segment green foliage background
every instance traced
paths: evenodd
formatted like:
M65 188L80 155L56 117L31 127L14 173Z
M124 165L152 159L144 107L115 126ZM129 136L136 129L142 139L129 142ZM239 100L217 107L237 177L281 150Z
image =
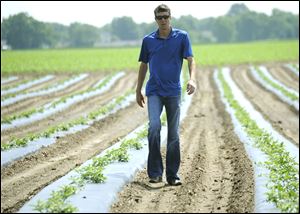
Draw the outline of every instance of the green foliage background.
M108 72L113 72L121 70L138 70L139 63L138 60L140 47L130 47L128 48L106 48L98 49L94 48L88 49L64 49L13 51L1 51L1 75L7 75L12 73L33 72L45 73L68 72L91 72L95 71ZM199 68L202 66L217 66L232 65L250 63L254 64L257 63L279 61L299 61L299 40L293 40L289 41L271 41L233 44L221 44L199 45L193 45L194 57Z

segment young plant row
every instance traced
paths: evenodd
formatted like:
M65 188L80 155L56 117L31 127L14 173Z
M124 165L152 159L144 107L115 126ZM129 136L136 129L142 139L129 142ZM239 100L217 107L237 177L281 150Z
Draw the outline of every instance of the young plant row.
M6 84L7 84L20 78L17 76L10 76L6 78L2 78L1 76L1 89L5 83Z
M253 141L256 147L257 147L267 155L268 160L261 164L267 168L270 172L268 175L267 192L267 200L274 203L282 212L299 212L299 165L284 148L283 143L273 139L273 136L260 128L255 121L251 119L247 111L241 107L238 101L234 99L234 96L229 86L224 79L222 72L218 71L218 79L220 80L224 93L224 95L228 102L235 112L235 116L242 125L249 138Z
M51 91L51 90L55 89L61 85L65 84L65 83L70 81L71 80L75 78L73 77L69 78L65 78L59 81L53 85L54 84L46 86L43 88L38 90L32 91L25 91L24 93L24 91L11 93L1 97L1 101L3 101L9 98L11 98L16 97L16 96L21 94L24 95L32 93L47 93L47 91Z
M1 150L8 150L14 148L21 147L25 147L30 142L38 139L44 137L48 138L53 134L60 131L66 131L73 127L77 125L86 125L91 120L93 120L100 116L104 115L111 111L118 105L122 103L129 95L133 93L131 89L124 94L124 95L120 96L110 103L106 105L95 111L91 112L85 117L82 116L67 123L61 124L54 126L48 128L44 131L42 133L30 134L22 138L17 138L13 137L9 142L1 145Z
M54 102L48 107L51 108L55 108L58 104L63 103L65 103L68 99L72 99L73 97L78 96L92 92L100 89L106 85L113 77L115 74L116 73L112 73L102 81L99 85L95 87L89 88L86 90L81 91L73 94L71 95L65 96Z
M110 150L103 156L99 157L95 157L92 159L92 163L86 166L75 169L78 174L78 177L71 177L71 183L68 185L64 185L60 187L57 191L52 191L51 196L47 201L38 200L38 202L34 205L34 209L40 212L51 213L64 213L69 212L69 213L78 211L77 208L67 201L68 198L76 193L81 190L85 183L91 182L92 183L101 183L105 182L107 178L105 176L103 172L106 166L114 162L128 162L129 158L128 149L132 148L138 150L144 146L139 142L148 136L147 125L142 130L137 133L136 137L131 139L123 140L119 148Z
M12 84L10 84L6 86L1 87L1 91L9 90L9 89L18 87L19 86L23 84L25 84L31 81L35 81L31 79L26 79L24 80L20 80L22 81Z
M32 115L36 113L42 113L46 110L43 108L36 109L35 107L35 109L31 109L20 113L19 114L15 114L7 116L5 116L2 118L1 119L1 124L11 124L12 121L22 118L28 118Z
M262 72L262 70L257 67L255 67L255 69L259 75L265 82L281 92L286 96L290 98L290 99L294 101L299 100L299 96L298 96L294 93L291 92L287 90L283 87L270 79Z
M30 109L21 113L8 116L1 118L1 124L8 123L6 124L11 124L11 122L17 119L24 118L28 118L32 115L36 113L42 113L47 110L51 108L55 108L58 105L62 103L64 103L76 96L79 96L99 89L106 85L111 79L112 79L113 75L112 73L111 75L105 78L98 86L93 88L89 88L85 90L79 91L81 92L76 92L70 95L65 96L56 101L52 102L51 104L47 105L47 109L45 106L38 109Z
M24 90L34 85L44 82L48 81L54 78L54 76L52 75L48 75L40 78L38 78L31 80L24 80L24 82L20 83L16 86L6 86L10 88L5 89L1 89L1 96L4 95L18 91Z

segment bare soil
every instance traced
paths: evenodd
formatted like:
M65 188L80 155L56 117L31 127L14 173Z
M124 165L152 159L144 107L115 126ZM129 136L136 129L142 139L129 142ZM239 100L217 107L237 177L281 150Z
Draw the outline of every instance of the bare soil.
M179 175L183 183L181 186L170 186L166 184L165 177L163 183L156 185L149 184L146 169L138 173L133 182L127 185L119 195L118 200L111 208L111 212L126 213L134 212L138 213L143 212L149 212L153 213L160 212L232 212L252 212L254 204L254 185L252 164L249 160L245 152L243 145L234 132L230 117L224 110L224 106L220 99L218 91L212 78L212 70L200 70L197 75L198 81L198 89L194 97L187 116L181 124L181 154L182 160ZM161 153L165 154L165 148L163 148Z

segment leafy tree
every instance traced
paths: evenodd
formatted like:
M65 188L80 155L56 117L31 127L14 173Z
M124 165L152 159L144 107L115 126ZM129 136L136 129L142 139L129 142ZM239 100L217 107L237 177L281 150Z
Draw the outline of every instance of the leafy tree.
M274 9L270 18L269 29L270 33L270 37L273 38L286 39L288 38L299 37L299 16L293 16L293 14L275 9Z
M61 24L55 23L45 23L45 24L49 30L49 37L48 35L50 42L50 47L59 48L67 47L70 45L69 36L69 27Z
M140 36L137 36L141 39L146 35L152 32L157 30L157 28L158 28L156 23L154 22L150 23L143 23L139 24L137 28L139 31L138 35Z
M250 11L246 5L242 3L240 4L233 4L230 9L226 15L229 16L235 16L240 15L245 13L250 12Z
M138 36L138 31L136 23L135 23L131 17L129 17L123 16L125 17L118 18L114 18L111 24L111 28L112 34L116 35L120 40L134 40L139 39Z
M6 40L8 44L12 46L12 48L17 49L36 48L40 48L44 45L49 45L49 39L47 38L48 30L42 22L37 21L31 17L26 13L19 13L19 14L11 16L8 18L3 20L3 34L2 38ZM2 29L2 23L1 26Z
M256 32L258 28L260 20L259 20L255 14L256 13L250 12L249 13L245 13L239 16L236 23L237 39L237 41L243 41L241 42L248 41L252 41L256 39L257 37Z
M217 39L217 41L223 43L227 42L231 42L234 40L235 32L235 27L233 21L229 17L223 16L225 17L219 17L215 20L212 31Z
M138 31L136 23L135 23L131 17L123 16L125 17L118 18L114 18L111 24L111 29L113 34L114 34L121 40L134 40L139 39L138 36Z
M72 23L69 28L69 35L70 45L73 47L92 47L97 40L99 36L98 29L95 27L90 25L77 23Z

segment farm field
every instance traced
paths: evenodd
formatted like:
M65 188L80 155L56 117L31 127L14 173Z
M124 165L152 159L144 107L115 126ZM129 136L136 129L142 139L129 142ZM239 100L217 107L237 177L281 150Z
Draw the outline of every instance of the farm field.
M132 183L128 184L119 196L119 201L112 206L111 212L253 212L254 208L254 192L253 165L249 160L244 148L233 129L233 125L229 116L225 110L212 77L212 70L207 69L198 73L198 81L199 89L194 96L187 116L181 126L182 154L181 177L185 185L178 187L173 187L162 185L151 188L146 186L148 178L145 170L139 173ZM242 90L250 99L253 104L278 131L292 141L295 145L299 146L299 113L287 105L281 102L274 96L267 92L262 93L263 89L248 75L247 66L232 67L234 81L240 86ZM269 64L270 68L283 72L288 72L281 67L280 64ZM289 77L294 79L294 86L298 81L296 75Z
M1 212L17 212L41 190L103 151L114 145L131 132L147 122L147 106L143 109L138 107L133 96L126 105L114 111L109 106L112 101L120 99L127 92L134 95L137 77L137 71L129 68L122 73L105 71L101 72L53 72L54 79L33 85L16 93L16 97L24 93L30 93L48 88L59 82L61 84L75 77L80 73L87 73L87 76L63 89L45 94L24 99L2 106L3 101L11 98L1 94ZM181 163L179 175L184 185L174 187L166 185L166 181L158 184L149 184L145 168L139 170L129 183L124 186L109 209L110 212L252 212L257 211L256 183L255 164L236 130L235 124L224 103L224 98L214 77L216 70L222 70L224 62L215 65L203 65L198 67L197 74L198 89L192 97L187 113L180 126L181 148ZM274 78L293 91L299 104L299 62L295 60L283 60L235 64L230 62L225 63L230 70L230 76L245 97L272 127L277 132L285 138L299 151L299 109L283 100L274 93L266 89L251 73L251 67L257 65L264 66ZM1 93L24 83L47 75L43 72L38 74L6 71L1 80ZM30 146L30 142L42 142L48 134L54 139L52 144L40 147L33 152L15 157L2 164L5 155L12 151L22 148L17 142L29 141L24 147ZM84 118L90 122L84 128L68 133L62 125L69 124L84 124L73 120ZM285 211L292 212L298 209L299 192L295 192L296 196L291 196L291 200L284 198L289 206ZM51 127L58 127L58 131L51 134L44 132ZM298 75L285 65L288 64L298 71ZM95 119L96 111L100 116L105 111L105 116ZM39 118L34 115L47 114L49 116ZM43 109L42 113L32 111L32 109ZM162 146L162 153L165 158L166 148ZM53 106L56 101L61 108ZM299 169L299 159L295 168ZM295 184L299 186L299 177ZM18 78L9 80L13 76ZM103 212L101 209L94 212ZM63 97L64 101L58 102Z

